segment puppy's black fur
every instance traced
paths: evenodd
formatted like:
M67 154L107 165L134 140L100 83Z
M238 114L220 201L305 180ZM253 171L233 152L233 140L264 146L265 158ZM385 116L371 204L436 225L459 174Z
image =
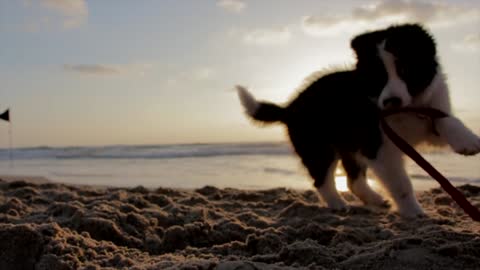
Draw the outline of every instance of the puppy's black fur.
M329 167L339 156L350 179L355 179L359 173L363 173L363 166L357 164L351 154L359 151L368 158L374 159L382 141L379 126L379 110L362 89L371 89L377 87L374 83L360 78L357 70L332 73L324 76L314 82L302 92L285 108L281 108L275 105L263 103L257 112L253 115L254 119L271 122L278 121L285 123L292 145L311 175L315 180L314 185L318 187L322 185Z

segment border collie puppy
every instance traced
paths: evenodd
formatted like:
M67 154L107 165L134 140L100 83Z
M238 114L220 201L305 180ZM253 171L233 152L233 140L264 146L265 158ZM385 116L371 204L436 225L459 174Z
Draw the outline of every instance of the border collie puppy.
M367 184L366 172L369 167L377 176L393 200L397 210L403 217L414 217L423 215L423 211L416 198L410 180L404 167L403 154L382 131L379 121L382 110L406 107L429 107L439 109L451 116L433 121L411 113L405 113L389 116L388 122L396 132L411 144L417 146L423 143L439 146L448 145L456 152L465 155L473 155L480 152L480 139L452 114L447 83L437 59L435 42L432 37L422 26L415 24L405 24L390 27L382 30L364 33L353 38L350 44L356 55L357 61L354 69L321 74L315 80L308 82L294 99L285 107L266 102L257 101L244 87L237 86L239 97L247 115L253 119L265 123L273 123L277 122L285 124L293 147L314 181L314 185L327 205L334 209L346 209L346 204L335 188L334 173L340 159L347 174L348 186L353 193L366 204L384 206L386 201Z

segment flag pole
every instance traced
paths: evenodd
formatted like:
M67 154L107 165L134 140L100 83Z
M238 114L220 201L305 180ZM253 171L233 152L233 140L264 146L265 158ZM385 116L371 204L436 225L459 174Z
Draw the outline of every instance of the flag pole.
M12 128L12 122L10 116L10 110L8 107L7 110L0 114L0 119L8 122L9 126L8 128L9 144L9 153L10 167L13 167L13 152L12 148L13 144Z
M12 123L10 120L9 125L9 153L10 167L12 168L14 164L13 163L13 158L12 147L13 143L12 134Z

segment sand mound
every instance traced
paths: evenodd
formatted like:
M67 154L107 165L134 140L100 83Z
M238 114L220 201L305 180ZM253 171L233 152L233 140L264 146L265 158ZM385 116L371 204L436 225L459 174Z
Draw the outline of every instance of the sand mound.
M480 265L480 224L473 223L442 190L436 189L420 194L420 200L430 217L414 220L404 220L387 210L355 206L347 212L337 212L324 208L313 191L295 191L283 189L252 191L206 187L191 191L160 188L152 191L141 187L130 189L117 188L103 189L88 187L77 187L51 183L35 184L20 181L12 182L0 181L0 269L98 269L107 267L137 269L346 269L478 269ZM460 187L473 203L480 207L480 187L466 186ZM346 199L359 206L353 195L345 194Z

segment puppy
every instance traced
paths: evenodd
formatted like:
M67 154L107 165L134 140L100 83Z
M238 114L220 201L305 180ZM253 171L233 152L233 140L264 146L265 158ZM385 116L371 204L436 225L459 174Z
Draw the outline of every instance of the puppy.
M449 117L433 121L410 113L396 115L388 117L388 122L396 132L415 147L425 143L437 146L449 145L455 152L466 155L473 155L480 152L480 139L457 118L452 114L448 87L437 57L435 43L431 35L419 24L404 24L358 35L350 43L356 55L357 61L355 67L349 70L338 70L333 72L320 74L317 78L306 84L296 97L285 107L266 102L259 102L243 87L237 86L239 98L248 116L257 121L265 123L282 123L286 125L291 144L314 181L314 185L327 205L334 209L344 209L347 205L335 188L334 173L340 159L346 172L349 189L366 204L384 206L386 201L367 184L366 172L369 167L379 179L392 199L398 212L405 217L414 217L423 215L423 211L416 198L409 178L404 166L403 154L382 131L379 122L381 111L395 108L410 107L426 107L435 108L447 113Z

